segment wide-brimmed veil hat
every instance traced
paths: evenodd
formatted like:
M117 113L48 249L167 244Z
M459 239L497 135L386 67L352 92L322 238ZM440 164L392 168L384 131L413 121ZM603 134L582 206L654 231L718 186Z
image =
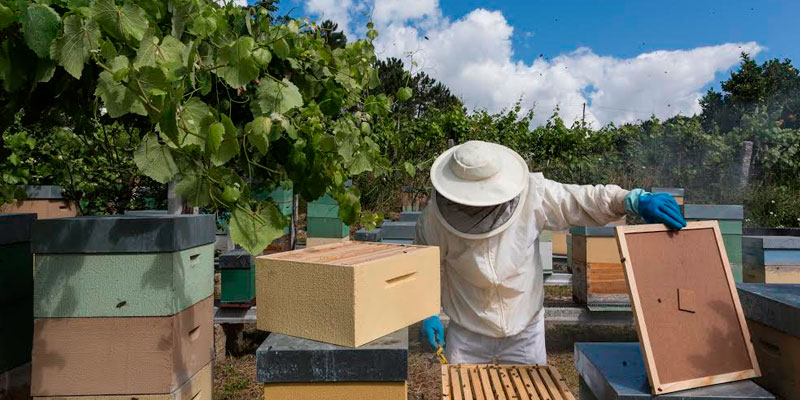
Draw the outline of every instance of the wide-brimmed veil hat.
M483 207L497 205L511 200L518 196L526 186L529 175L527 164L519 154L509 148L498 144L481 141L469 141L449 149L439 156L432 165L430 174L432 183L437 193L455 202L469 206Z

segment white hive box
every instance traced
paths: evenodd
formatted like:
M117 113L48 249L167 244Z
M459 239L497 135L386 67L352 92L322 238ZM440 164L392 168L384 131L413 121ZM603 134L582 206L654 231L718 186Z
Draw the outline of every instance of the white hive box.
M256 281L258 305L257 329L345 346L356 347L439 313L440 309L440 260L438 247L413 246L354 241L321 246L266 256L258 257Z

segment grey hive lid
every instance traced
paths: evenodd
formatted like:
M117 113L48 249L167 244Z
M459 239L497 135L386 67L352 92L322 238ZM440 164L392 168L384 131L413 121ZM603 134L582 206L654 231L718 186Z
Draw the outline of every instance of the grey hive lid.
M61 186L51 185L27 185L25 187L26 195L28 199L63 199L63 190Z
M736 220L743 220L743 205L710 205L684 204L684 217L691 219L713 219Z
M23 242L30 242L31 238L31 228L34 222L37 218L37 214L29 213L0 213L0 245L4 245Z
M800 237L792 236L742 236L742 246L746 248L775 249L786 249L784 250L800 249Z
M125 210L123 215L134 216L160 216L169 215L168 210Z
M800 284L774 284L740 283L737 287L743 311L746 317L799 338L800 336L800 288Z
M248 252L243 249L235 249L224 253L219 256L219 269L251 269L255 263L254 258Z
M264 383L306 382L401 382L407 380L408 329L405 328L356 348L346 347L274 333L269 336L256 351L257 369L257 382Z
M114 216L95 216L39 220L32 227L32 246L34 253L44 254L51 253L137 253L174 252L215 242L215 224L214 215L203 215L133 216L118 215Z
M743 230L743 235L748 236L796 236L800 237L800 228L748 228L744 227Z
M596 226L590 227L582 226L570 227L570 233L574 235L583 236L607 237L611 237L615 236L615 226Z

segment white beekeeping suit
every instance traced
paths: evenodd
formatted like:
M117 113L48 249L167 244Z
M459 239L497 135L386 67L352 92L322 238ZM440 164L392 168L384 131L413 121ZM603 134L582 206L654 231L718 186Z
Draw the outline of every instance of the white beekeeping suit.
M566 185L544 178L541 173L530 173L525 162L516 152L501 145L472 141L452 148L436 159L431 170L431 178L435 189L429 203L417 223L416 243L440 247L442 273L442 306L451 321L446 337L446 354L451 363L477 363L494 362L540 364L546 363L544 339L543 285L542 267L538 253L538 236L543 229L562 230L572 225L587 226L604 225L625 216L625 201L629 191L614 185Z

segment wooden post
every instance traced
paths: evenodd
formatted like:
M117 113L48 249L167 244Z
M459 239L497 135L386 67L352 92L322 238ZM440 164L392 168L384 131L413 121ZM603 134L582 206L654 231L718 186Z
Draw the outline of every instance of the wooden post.
M295 251L297 242L297 229L299 217L299 194L293 194L292 201L292 208L290 228L290 249Z
M753 150L753 141L744 141L742 147L742 156L741 175L739 185L740 188L745 188L748 182Z
M183 213L183 201L181 197L175 191L175 187L177 182L175 180L168 182L167 186L168 194L168 213L174 215Z

